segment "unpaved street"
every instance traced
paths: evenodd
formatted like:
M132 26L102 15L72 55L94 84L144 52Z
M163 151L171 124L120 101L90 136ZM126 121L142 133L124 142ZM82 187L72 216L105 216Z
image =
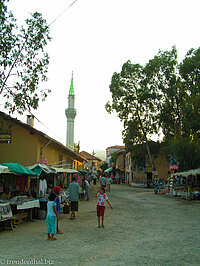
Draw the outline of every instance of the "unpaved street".
M127 185L112 185L110 194L108 191L109 200L115 209L111 210L107 204L105 216L105 228L97 228L96 205L96 200L94 197L96 189L92 188L92 199L90 202L82 201L80 202L78 215L76 220L69 220L69 215L61 215L60 222L60 228L64 231L64 235L57 235L58 241L47 241L45 231L45 220L38 220L34 223L28 222L17 227L13 232L9 231L0 232L0 258L4 264L13 262L8 260L32 260L32 264L41 262L49 264L60 265L133 265L200 265L200 202L182 200L178 198L152 194L152 190L128 187Z

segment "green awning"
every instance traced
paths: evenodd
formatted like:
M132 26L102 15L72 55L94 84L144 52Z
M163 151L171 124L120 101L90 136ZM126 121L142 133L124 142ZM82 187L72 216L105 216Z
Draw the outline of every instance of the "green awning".
M46 174L56 174L56 170L52 167L48 166L44 164L36 164L32 166L28 166L29 169L34 172L37 173L38 176L40 176L42 172L42 171Z
M112 171L113 169L113 167L111 167L107 169L103 172L107 173Z
M55 170L56 170L57 173L78 173L78 171L74 169L61 168L51 167Z
M14 173L18 175L22 175L24 174L32 176L38 176L37 173L36 173L33 171L29 169L28 168L21 165L17 163L1 163L1 165L6 166L8 167L9 171Z

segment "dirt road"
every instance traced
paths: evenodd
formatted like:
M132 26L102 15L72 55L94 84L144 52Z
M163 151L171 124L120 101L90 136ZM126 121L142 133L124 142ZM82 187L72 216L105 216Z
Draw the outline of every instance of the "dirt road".
M78 214L76 220L69 220L69 215L61 215L60 222L60 228L64 231L64 235L57 235L58 241L47 241L45 232L46 225L44 220L38 220L34 223L28 222L19 226L12 232L6 230L0 233L0 263L16 265L21 264L28 265L35 264L39 265L43 264L66 265L129 265L200 265L200 202L194 201L187 201L177 198L158 195L153 194L152 190L135 188L130 187L126 185L112 185L110 193L107 193L114 208L112 211L107 205L105 216L105 228L97 228L96 205L96 199L94 198L95 190L92 190L92 198L91 202L81 201ZM12 260L17 260L14 264Z

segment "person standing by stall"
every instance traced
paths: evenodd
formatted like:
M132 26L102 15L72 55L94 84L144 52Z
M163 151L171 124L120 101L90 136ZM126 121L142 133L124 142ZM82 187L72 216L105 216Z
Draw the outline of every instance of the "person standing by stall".
M55 200L56 206L56 210L59 216L59 212L60 213L62 209L61 208L60 198L59 196L61 193L61 187L57 186L53 188L52 192L56 194L56 198ZM63 234L63 232L59 230L58 221L60 219L57 219L57 234Z
M56 230L57 222L59 218L58 216L58 212L56 210L56 205L55 201L57 197L58 196L54 193L51 193L49 196L49 200L47 204L47 214L46 218L47 232L48 236L47 240L58 240L53 236L56 234Z
M72 220L76 218L75 215L75 211L78 211L78 204L79 198L79 194L83 193L82 192L79 185L76 181L76 177L74 175L72 178L72 183L70 183L69 188L69 198L71 202L71 213L70 220Z

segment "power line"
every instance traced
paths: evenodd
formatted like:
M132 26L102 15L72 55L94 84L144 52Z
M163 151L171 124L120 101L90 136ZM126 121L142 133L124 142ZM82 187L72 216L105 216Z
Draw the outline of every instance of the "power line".
M59 18L72 6L74 5L76 1L77 1L79 0L74 0L66 9L53 20L48 26L50 26Z

